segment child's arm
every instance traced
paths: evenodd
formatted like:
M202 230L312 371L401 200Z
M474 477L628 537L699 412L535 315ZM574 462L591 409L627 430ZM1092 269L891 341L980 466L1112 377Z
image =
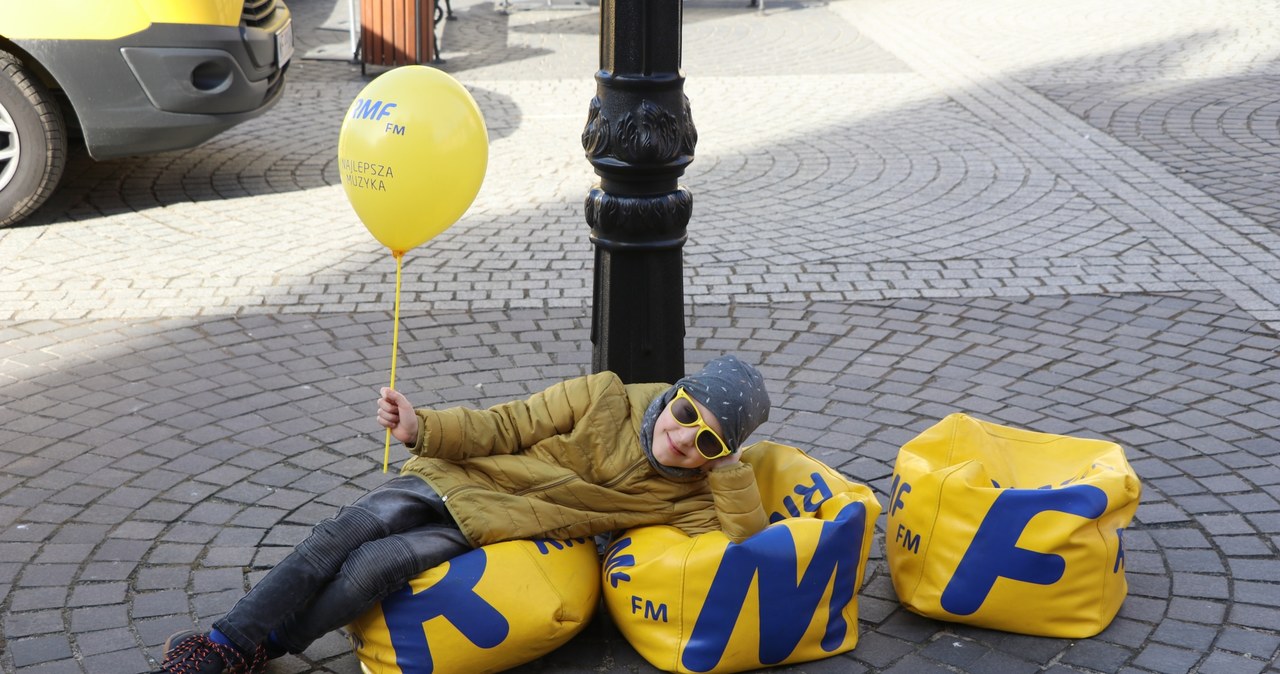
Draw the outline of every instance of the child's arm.
M740 542L764 529L768 523L763 507L754 471L749 465L740 462L735 454L715 461L707 476L721 530L734 542Z
M708 472L707 479L710 494L704 493L695 498L676 504L677 514L667 523L680 529L691 536L717 530L722 531L733 543L741 542L765 528L768 522L761 500L753 469L749 465L736 461L717 463L714 469Z
M410 451L419 455L455 460L494 454L514 453L530 447L546 438L571 432L587 411L605 404L593 418L603 427L625 423L629 404L624 386L615 374L605 372L568 380L554 385L524 400L516 400L482 410L458 407L444 410L417 410L416 415L419 423L415 437L408 442Z

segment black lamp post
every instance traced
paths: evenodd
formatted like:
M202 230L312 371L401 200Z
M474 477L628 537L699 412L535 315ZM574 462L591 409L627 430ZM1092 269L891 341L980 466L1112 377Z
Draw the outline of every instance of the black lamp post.
M585 212L595 251L593 326L593 370L614 370L625 382L674 381L684 375L683 339L684 326L682 249L692 208L692 195L677 182L693 158L696 136L681 70L682 0L601 0L600 68L596 75L597 89L582 138L584 149L601 182L587 195Z

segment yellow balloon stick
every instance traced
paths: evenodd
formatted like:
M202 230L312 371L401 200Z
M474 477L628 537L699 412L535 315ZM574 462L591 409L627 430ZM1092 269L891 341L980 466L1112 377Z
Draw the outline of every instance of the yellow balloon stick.
M397 357L398 351L398 336L400 305L402 260L404 251L393 251L393 255L396 261L396 275L394 301L393 336L393 342L390 379L390 388L394 389ZM384 458L382 471L385 475L388 471L389 459L389 450L391 435L391 428L387 427L384 442Z

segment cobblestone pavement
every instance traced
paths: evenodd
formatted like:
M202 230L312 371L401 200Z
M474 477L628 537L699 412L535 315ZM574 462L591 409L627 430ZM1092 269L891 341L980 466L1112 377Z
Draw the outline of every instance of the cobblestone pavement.
M986 631L919 618L896 603L879 543L860 603L861 639L854 652L783 672L1280 672L1280 198L1280 7L1268 0L1063 0L1049 4L998 0L769 0L763 16L736 0L692 0L685 6L684 63L700 144L685 181L697 200L686 253L689 367L729 350L762 364L777 409L759 435L799 446L884 494L898 446L952 410L1042 431L1104 437L1122 443L1144 484L1143 503L1125 539L1130 595L1113 624L1094 639L1058 640ZM167 633L215 618L318 521L384 478L370 400L387 369L394 265L356 220L337 183L336 140L342 113L366 81L357 65L297 59L278 107L192 151L98 163L73 155L63 190L29 225L0 231L0 669L19 674L130 674L151 668ZM500 14L491 3L457 0L444 35L445 68L472 89L491 128L491 172L464 220L407 258L399 380L419 405L490 405L588 370L591 262L581 203L593 177L578 141L595 84L597 13L591 6L523 2ZM651 672L605 618L571 643L520 672ZM331 635L304 654L274 662L271 672L353 674L359 669L343 637ZM300 52L347 37L322 28L334 0L293 0Z

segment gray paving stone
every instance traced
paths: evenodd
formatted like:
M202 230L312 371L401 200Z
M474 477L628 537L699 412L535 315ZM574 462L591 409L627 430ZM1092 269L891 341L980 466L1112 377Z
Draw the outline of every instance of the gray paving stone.
M91 632L82 632L75 635L76 646L83 656L88 657L127 650L132 651L135 645L130 631L124 627Z
M1151 644L1144 647L1132 663L1136 666L1167 674L1192 671L1202 657L1201 653L1195 651L1158 644Z
M66 659L73 655L67 637L60 635L28 638L8 641L7 649L12 658L13 666L21 668L30 665Z
M1182 620L1167 619L1161 622L1151 636L1154 640L1162 643L1200 651L1208 650L1217 634L1217 630L1209 626L1184 621L1190 617L1185 611L1179 616ZM1206 616L1205 622L1213 621L1213 615ZM1215 612L1221 617L1221 611Z
M967 666L965 670L977 674L995 674L999 673L1020 674L1039 671L1040 667L1034 663L1000 651L992 651L984 655L972 664Z
M14 637L24 637L62 631L63 627L63 622L60 610L45 610L11 614L6 616L4 623L6 636Z
M922 674L930 674L934 673L941 674L950 670L939 664L938 665L916 655L912 654L903 658L892 666L881 671L897 674L905 674L918 672Z
M1237 601L1266 605L1276 605L1276 599L1280 598L1280 587L1276 587L1273 583L1240 581L1232 584L1237 597Z
M874 633L861 635L858 644L853 654L856 659L874 668L885 668L914 650L909 643Z
M1215 645L1217 649L1223 649L1250 657L1266 660L1274 657L1280 644L1280 638L1275 635L1261 632L1230 627L1224 630Z
M1082 641L1075 644L1065 652L1061 662L1066 664L1079 666L1098 671L1109 672L1117 671L1133 657L1133 652L1128 649L1096 641Z
M99 583L97 584L83 584L72 588L66 604L71 607L78 607L93 606L119 603L123 601L128 589L125 583Z
M1184 573L1178 573L1173 576L1174 593L1182 597L1200 597L1212 599L1228 599L1228 580L1225 576L1207 575Z
M990 648L976 642L950 637L946 634L942 634L919 653L920 654L949 666L964 669L990 652Z
M1126 647L1135 648L1143 644L1149 637L1153 629L1151 625L1146 623L1121 617L1117 617L1099 634L1097 638L1104 641Z
M79 663L70 658L51 662L43 662L26 667L22 667L16 670L22 674L73 674L81 671Z
M1271 629L1276 624L1275 620L1280 617L1280 610L1275 608L1239 603L1232 606L1227 618L1234 624L1242 626L1263 629Z
M155 592L139 593L132 600L132 613L135 618L147 618L181 614L185 613L189 606L188 596L183 588L171 588Z
M126 605L110 605L73 609L70 613L70 628L73 633L88 632L126 626L130 623Z
M98 655L87 654L83 656L81 663L85 671L109 671L124 672L145 671L150 665L138 651L130 649L111 652Z
M1200 667L1201 672L1211 673L1218 672L1240 672L1244 673L1261 672L1266 667L1267 663L1228 653L1213 652Z

